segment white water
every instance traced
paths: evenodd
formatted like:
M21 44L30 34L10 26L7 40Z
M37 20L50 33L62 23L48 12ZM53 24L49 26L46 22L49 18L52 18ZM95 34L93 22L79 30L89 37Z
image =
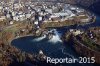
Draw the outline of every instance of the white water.
M56 31L58 30L54 29L50 31L54 31L55 35L53 35L53 38L48 41L54 43L61 42L63 41L60 39L60 34Z
M44 35L40 37L34 39L34 41L40 41L46 38L46 35Z
M49 32L55 31L54 32L55 36L54 34L52 39L48 40L48 42L57 43L58 42L62 42L61 38L60 40L61 35L62 34L58 33L56 29L51 30ZM40 41L46 38L46 35L44 35L40 37L34 39L33 41Z

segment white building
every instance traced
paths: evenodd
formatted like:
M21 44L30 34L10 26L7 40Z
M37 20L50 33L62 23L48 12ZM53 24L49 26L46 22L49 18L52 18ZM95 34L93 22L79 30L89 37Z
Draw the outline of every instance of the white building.
M4 7L0 6L0 10L4 9L2 8Z
M40 16L39 19L39 21L42 21L42 16Z
M9 18L10 18L10 14L7 14L6 17Z
M53 18L63 16L69 16L69 14L67 13L62 12L58 13L54 13L49 17Z
M37 25L38 25L38 21L35 21L34 24Z
M14 15L13 20L18 21L19 21L19 16L15 16Z
M78 34L83 34L83 32L79 30L76 30L72 32L75 36L80 35Z
M51 13L54 11L51 9L45 9L46 12Z
M12 16L15 16L17 14L14 12L12 12Z
M31 16L31 14L26 14L26 18L30 18Z
M12 21L11 21L9 22L11 26L14 22Z
M20 22L21 21L25 20L25 15L20 15L19 18Z
M6 17L5 16L1 16L0 19L0 21L2 21L6 19Z

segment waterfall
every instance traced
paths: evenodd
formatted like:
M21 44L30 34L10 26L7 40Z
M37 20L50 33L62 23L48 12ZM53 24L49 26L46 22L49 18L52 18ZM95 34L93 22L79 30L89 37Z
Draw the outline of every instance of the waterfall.
M54 31L55 36L54 34L53 37L53 38L48 41L54 43L61 42L63 41L60 39L61 34L56 31L58 30L54 29L49 32Z
M59 33L58 32L56 29L51 29L53 30L48 31L49 33L53 32L54 34L52 38L48 40L48 42L57 43L58 42L62 42L61 38L60 40L61 34ZM42 36L34 39L33 41L40 41L46 38L48 36L45 34Z

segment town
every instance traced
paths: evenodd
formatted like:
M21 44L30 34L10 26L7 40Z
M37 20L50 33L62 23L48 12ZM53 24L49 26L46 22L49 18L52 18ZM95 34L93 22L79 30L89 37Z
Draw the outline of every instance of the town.
M58 3L48 2L50 3L46 2L26 2L24 3L19 0L18 2L13 1L5 3L6 2L0 2L0 21L6 21L7 19L7 24L9 25L14 24L14 22L24 21L27 20L31 22L36 25L36 26L38 29L41 23L50 22L63 22L69 20L74 20L76 22L87 22L91 21L91 19L92 15L91 17L88 13L87 14L85 10L76 6L70 5L71 4Z
M43 66L57 66L54 64L50 64L46 63L47 56L50 54L50 56L54 54L52 53L57 54L54 56L58 57L58 56L62 57L66 56L66 58L70 57L73 58L73 56L77 56L78 54L84 56L90 56L90 57L94 56L96 61L96 63L100 63L100 58L97 57L100 57L100 47L99 42L100 38L99 32L100 34L100 28L98 27L94 27L90 28L91 25L99 24L97 21L96 15L95 15L86 9L78 5L74 4L71 4L75 2L69 3L72 2L68 0L68 2L64 0L60 0L56 2L56 0L13 0L0 0L0 66L20 66L18 65L22 64L21 66L25 63L26 65L30 65L31 64L37 66L41 66L43 63ZM75 52L76 55L72 54ZM20 41L17 40L21 39L20 40ZM83 50L86 49L86 51ZM31 41L30 39L31 37ZM19 44L19 48L18 46Z

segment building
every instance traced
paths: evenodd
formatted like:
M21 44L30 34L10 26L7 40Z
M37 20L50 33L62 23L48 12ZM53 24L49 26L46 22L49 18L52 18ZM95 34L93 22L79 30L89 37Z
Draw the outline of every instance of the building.
M5 16L1 16L0 19L0 21L2 21L6 20L6 17Z

